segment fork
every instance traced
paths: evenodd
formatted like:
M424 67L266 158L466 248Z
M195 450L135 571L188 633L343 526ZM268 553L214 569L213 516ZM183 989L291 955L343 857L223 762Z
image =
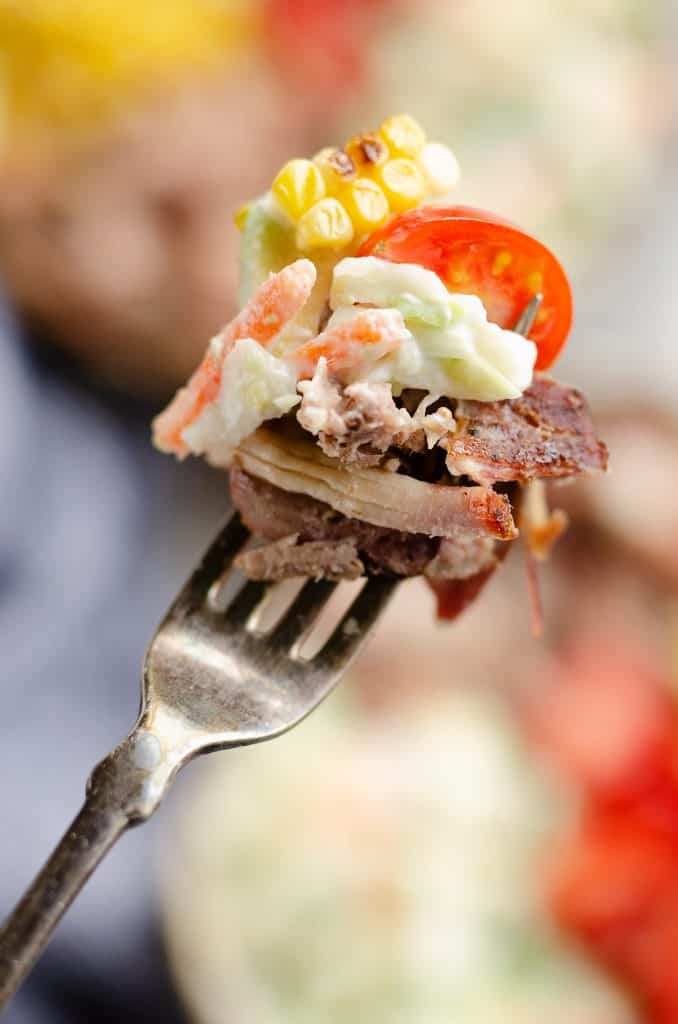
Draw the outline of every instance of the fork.
M170 608L151 641L144 660L139 718L129 736L91 772L84 806L41 871L0 930L0 1010L6 1005L38 958L59 921L100 861L127 828L145 822L158 807L178 771L198 754L260 742L277 737L298 724L329 694L367 637L400 580L386 577L370 577L320 650L311 658L304 657L304 641L312 632L337 585L325 580L308 580L271 630L260 628L272 588L261 582L248 582L228 601L233 559L251 537L236 513L224 527ZM544 297L537 293L526 305L513 330L527 337Z
M158 807L179 770L198 754L273 739L300 723L328 695L358 651L399 581L384 577L370 577L320 649L312 658L304 655L304 640L310 638L337 584L322 580L307 580L290 605L267 633L261 619L275 589L261 582L245 582L228 603L227 599L238 576L230 571L234 558L249 539L249 533L236 514L232 516L171 606L148 647L143 666L140 713L132 732L91 772L84 805L50 857L0 931L0 1009L6 1005L40 955L60 919L101 860L127 828L145 822Z

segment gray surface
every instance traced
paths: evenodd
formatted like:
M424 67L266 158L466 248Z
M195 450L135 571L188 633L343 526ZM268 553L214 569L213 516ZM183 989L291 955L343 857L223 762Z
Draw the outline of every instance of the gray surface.
M645 194L631 212L620 210L618 231L601 253L593 276L579 283L575 290L575 326L568 346L556 369L558 376L583 388L595 402L656 402L678 415L678 275L676 263L678 248L678 142L673 143L655 188Z
M150 450L145 417L119 414L60 373L38 362L19 341L15 324L3 313L0 334L0 638L2 649L0 740L0 913L8 911L80 805L89 768L127 732L137 712L140 664L147 639L184 573L215 528L226 502L226 486L210 487L202 475L182 470ZM107 987L124 1006L124 991L154 984L140 969L149 959L148 933L154 894L154 852L170 819L164 817L125 837L64 921L43 968L6 1016L11 1023L61 1020L54 1000L43 995L49 988L49 963L58 964L61 978L72 972L72 986ZM191 497L202 507L204 521L184 530Z

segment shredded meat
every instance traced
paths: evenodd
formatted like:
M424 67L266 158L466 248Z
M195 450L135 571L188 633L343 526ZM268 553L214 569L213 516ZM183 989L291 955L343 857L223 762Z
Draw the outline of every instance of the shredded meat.
M231 492L234 505L240 512L243 520L254 535L274 541L295 536L298 542L296 552L309 542L325 542L331 547L342 541L350 541L367 572L386 573L403 577L420 575L439 551L440 540L420 534L410 534L345 517L326 504L301 494L284 491L234 466L230 473ZM294 554L285 552L287 560L285 573L271 578L282 578L286 575L304 575L291 561ZM248 576L248 562L241 567Z
M363 575L365 568L358 555L354 539L298 542L298 535L294 534L247 551L237 557L234 565L252 580L279 580L292 577L312 577L332 580L355 579Z
M370 384L365 382L357 382L345 387L328 377L326 364L322 359L313 378L300 383L299 389L302 393L302 401L297 413L297 420L304 429L317 436L319 447L330 457L338 459L342 464L352 464L364 467L379 465L390 446L404 444L416 428L406 410L397 408L393 400L390 386L385 383Z
M567 522L561 513L548 514L539 478L572 476L606 468L607 451L595 436L586 405L580 393L539 374L520 399L491 403L458 400L453 410L435 396L411 394L411 401L395 403L388 384L358 382L345 386L329 378L322 360L314 377L301 385L302 401L296 417L303 430L314 435L317 443L260 429L240 444L231 472L232 499L252 533L268 542L241 555L236 564L252 579L278 580L293 576L351 580L362 574L384 573L402 577L424 575L437 595L440 617L454 618L480 591L506 553L508 544L516 535L509 495L491 489L496 482L529 484L521 504L521 521L530 550L542 558ZM444 462L452 477L470 477L477 486L441 482Z
M537 374L530 387L517 399L490 403L459 401L456 407L457 430L443 441L448 453L446 466L452 475L466 475L478 483L487 486L499 481L526 482L536 478L565 477L605 470L607 462L607 448L596 437L585 400L579 391L562 385L544 375Z
M397 406L393 398L391 386L386 383L359 381L345 386L329 376L325 361L321 360L312 380L300 382L302 401L297 412L297 420L303 429L317 436L318 444L324 453L344 465L377 466L383 463L386 454L390 448L404 448L417 451L430 448L454 429L454 419L451 410L444 406L429 414L428 407L436 403L439 397L424 393L413 410Z

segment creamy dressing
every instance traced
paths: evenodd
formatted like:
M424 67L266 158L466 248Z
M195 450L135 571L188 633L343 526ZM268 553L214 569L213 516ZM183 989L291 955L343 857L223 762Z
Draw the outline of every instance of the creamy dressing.
M352 375L349 369L342 377L346 382L377 386L390 385L394 396L409 388L421 389L433 396L492 402L517 397L531 384L537 346L520 335L488 321L485 308L477 296L450 293L436 274L417 265L392 263L370 256L344 258L334 268L329 289L331 316L327 327L353 319L366 306L389 310L402 322L402 340L396 351L375 361L365 360ZM306 310L302 311L266 349L251 338L239 339L223 361L220 393L183 432L182 438L196 454L208 454L212 462L227 465L237 445L266 421L283 416L298 404L304 385L289 356L291 338L298 343L308 335Z
M265 421L283 416L302 400L296 389L298 376L287 361L276 357L250 337L236 342L223 363L221 386L217 399L206 407L194 422L183 431L182 438L196 454L208 454L212 463L227 465L235 449L242 440L257 429Z
M406 388L420 388L452 398L494 401L518 397L531 383L537 352L535 344L513 331L504 329L488 321L486 311L480 299L474 295L450 294L436 274L418 265L393 263L373 257L344 258L335 268L329 303L342 318L357 304L393 308L401 312L410 336L395 355L371 371L378 380L390 380L396 393Z

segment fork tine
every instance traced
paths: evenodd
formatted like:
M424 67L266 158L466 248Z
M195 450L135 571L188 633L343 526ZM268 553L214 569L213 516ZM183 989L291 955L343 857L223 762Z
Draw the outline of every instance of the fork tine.
M527 336L532 328L543 299L542 294L536 294L527 304L515 325L513 330L517 333Z
M244 627L251 614L263 600L270 585L269 581L257 581L247 580L226 609L223 621L223 625L230 631Z
M293 644L301 639L318 618L322 610L337 587L337 583L326 580L311 580L307 581L295 599L274 628L267 642L280 653L287 653Z
M189 611L199 606L205 599L210 587L232 561L250 536L249 532L242 522L238 513L234 512L221 531L205 553L199 565L183 587L169 612Z
M387 604L401 580L387 577L370 577L355 600L345 613L327 642L316 656L317 660L329 663L330 670L337 671L342 669L357 652L378 617Z

